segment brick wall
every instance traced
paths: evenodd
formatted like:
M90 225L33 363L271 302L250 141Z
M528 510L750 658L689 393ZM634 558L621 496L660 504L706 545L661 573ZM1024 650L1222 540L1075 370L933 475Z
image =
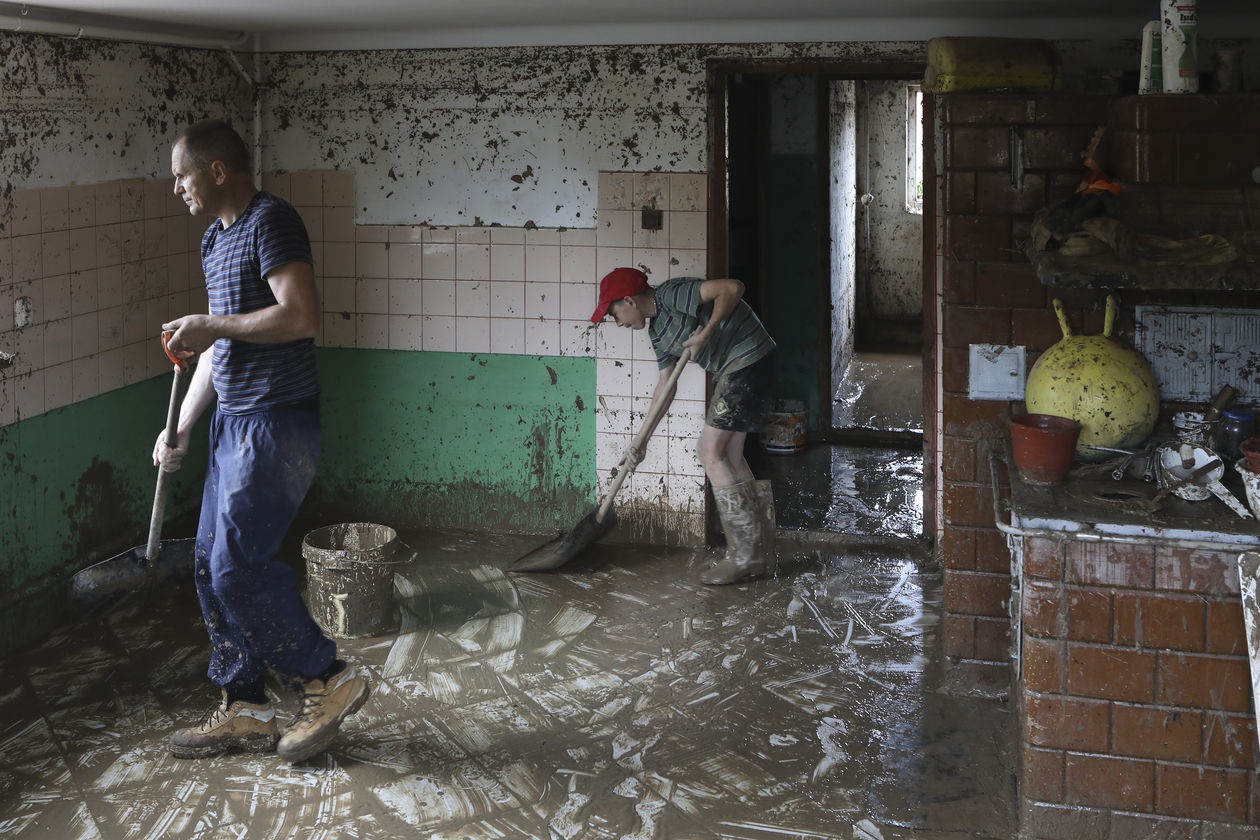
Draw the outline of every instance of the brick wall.
M1024 537L1023 593L1020 613L1023 671L1021 749L1024 836L1042 838L1200 836L1198 823L1252 823L1260 821L1256 724L1250 709L1250 680L1235 554L1150 545L1103 544Z
M1173 236L1207 233L1229 235L1260 227L1260 185L1253 181L1252 170L1260 161L1260 96L1218 97L1147 96L1118 99L1109 107L1111 129L1110 153L1115 175L1126 184L1120 200L1119 217L1134 227L1150 233Z
M1049 288L1040 283L1022 250L1034 211L1073 193L1084 171L1080 157L1097 125L1110 126L1100 156L1106 169L1125 184L1118 215L1137 230L1171 236L1260 229L1260 187L1251 182L1251 169L1260 159L1260 96L1109 98L1069 94L1037 95L958 94L939 97L935 103L941 129L936 214L943 221L935 288L940 296L942 398L936 419L942 431L940 501L945 572L945 653L953 665L964 665L992 679L1003 679L1009 662L1010 554L994 523L988 465L989 452L1007 446L1006 418L1017 404L968 398L968 344L981 343L1025 345L1029 364L1062 337L1050 303L1055 296L1064 302L1074 333L1100 333L1103 327L1105 290ZM1260 307L1259 294L1186 290L1122 291L1116 334L1131 343L1133 306L1144 303ZM1163 405L1165 416L1183 406Z
M1009 661L1010 554L994 523L988 464L989 452L1006 444L1005 420L1012 404L968 399L968 344L978 343L1027 345L1031 358L1061 338L1048 295L1020 248L1033 213L1049 201L1071 193L1082 176L1078 153L1086 147L1095 126L1107 121L1107 104L1104 98L1072 96L948 95L939 100L942 131L940 190L943 224L941 275L937 279L942 301L942 401L939 420L943 433L941 491L946 614L945 653L954 662L993 672L1000 679ZM1061 296L1072 310L1075 322L1094 331L1101 330L1101 309L1095 305L1097 294L1065 290ZM1080 308L1089 308L1087 324L1081 324Z

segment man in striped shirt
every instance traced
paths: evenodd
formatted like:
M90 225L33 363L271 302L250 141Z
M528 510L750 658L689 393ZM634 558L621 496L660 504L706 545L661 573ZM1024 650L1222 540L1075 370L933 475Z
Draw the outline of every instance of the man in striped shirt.
M370 689L360 670L338 658L335 644L320 631L302 600L292 568L275 558L313 479L322 438L314 343L320 312L309 240L300 216L286 201L254 188L246 143L227 123L210 119L183 130L171 151L175 190L193 215L217 217L204 235L200 247L211 313L186 315L163 325L172 351L188 356L213 351L196 366L178 419L176 447L168 447L160 434L153 458L164 470L176 471L188 450L191 429L211 404L210 454L196 542L195 584L211 643L208 677L222 689L222 699L198 725L175 731L168 742L172 755L184 758L216 756L232 748L255 752L277 751L283 758L299 762L327 748L344 718L362 706ZM263 682L268 671L301 695L300 711L281 733Z
M610 314L618 326L639 330L647 327L661 374L653 396L672 403L676 388L662 394L685 347L692 349L693 359L715 378L697 451L712 488L717 509L727 538L728 549L723 559L702 571L700 581L712 585L732 583L767 572L774 539L770 524L772 500L767 482L756 482L743 454L747 434L760 429L771 392L773 341L743 298L744 284L733 279L672 278L653 290L643 272L633 268L617 268L602 278L598 306L590 319L597 324ZM625 454L625 462L636 467L645 453L631 449Z

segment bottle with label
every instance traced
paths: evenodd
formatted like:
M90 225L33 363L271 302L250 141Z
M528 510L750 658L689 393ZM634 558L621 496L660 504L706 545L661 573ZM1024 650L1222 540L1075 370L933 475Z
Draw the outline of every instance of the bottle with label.
M1163 92L1168 93L1197 93L1199 89L1197 35L1197 0L1161 0L1161 36Z
M1139 79L1139 94L1161 93L1163 89L1162 70L1162 59L1161 22L1157 19L1149 21L1142 29L1141 61Z

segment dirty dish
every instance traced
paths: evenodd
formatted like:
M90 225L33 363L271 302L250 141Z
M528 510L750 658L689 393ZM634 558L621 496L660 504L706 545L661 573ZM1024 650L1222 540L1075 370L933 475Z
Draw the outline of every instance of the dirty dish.
M1175 495L1189 501L1203 501L1213 494L1207 485L1211 480L1219 481L1224 472L1223 464L1213 451L1204 446L1183 442L1172 442L1159 447L1159 465L1161 484L1166 487L1170 487Z
M1172 443L1160 447L1160 460L1161 478L1165 487L1171 488L1172 492L1181 498L1191 501L1202 501L1214 495L1242 518L1252 518L1251 514L1241 503L1221 482L1224 472L1224 464L1215 452L1205 447L1183 443Z
M1182 411L1176 413L1173 418L1172 424L1179 440L1183 442L1212 449L1217 448L1219 439L1220 419L1206 419L1205 412L1191 411Z

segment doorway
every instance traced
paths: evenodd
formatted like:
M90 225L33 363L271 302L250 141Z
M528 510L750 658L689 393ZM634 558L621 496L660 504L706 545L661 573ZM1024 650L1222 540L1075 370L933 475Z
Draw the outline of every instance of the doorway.
M915 101L921 66L892 65L836 66L806 64L721 66L710 71L714 120L710 276L732 276L745 282L747 298L776 341L776 409L805 415L808 445L800 453L771 454L750 438L747 454L756 474L774 480L779 523L785 529L886 535L888 518L921 536L923 529L923 384L922 217L911 201L922 196L922 179L915 176L921 145Z

